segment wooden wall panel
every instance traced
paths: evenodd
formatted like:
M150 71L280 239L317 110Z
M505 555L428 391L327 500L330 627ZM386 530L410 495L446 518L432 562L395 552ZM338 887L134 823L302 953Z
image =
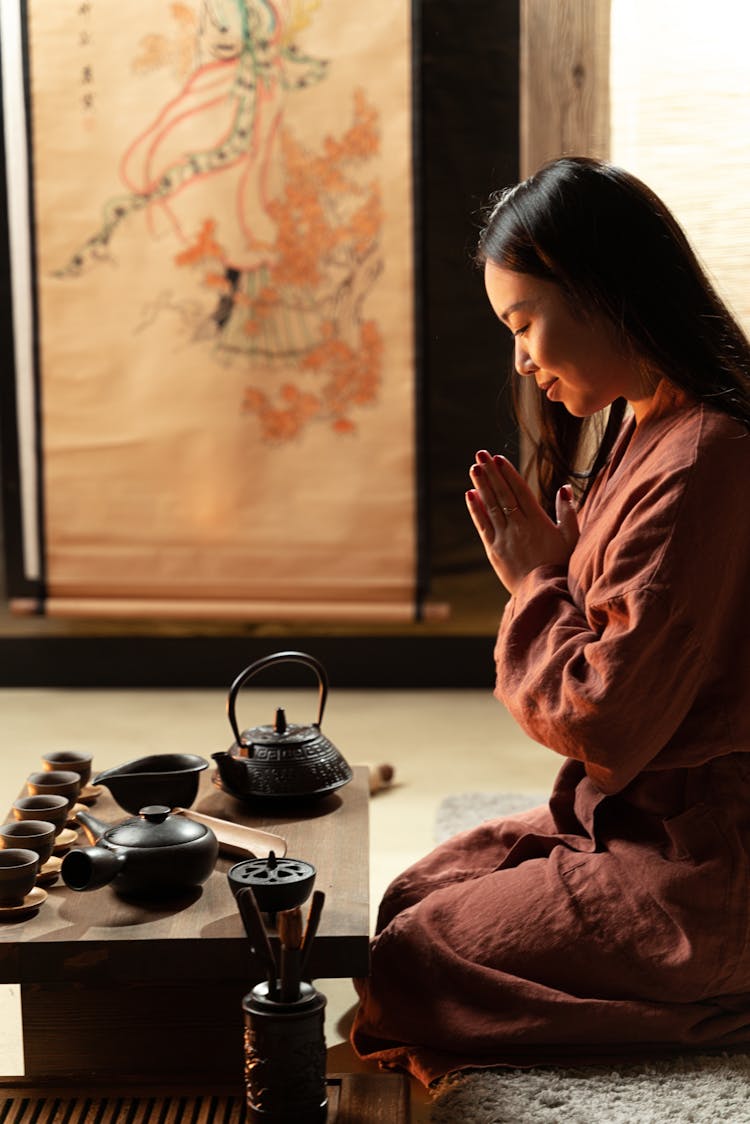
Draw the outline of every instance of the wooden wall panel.
M609 58L610 0L520 0L520 168L522 178L530 175L546 160L565 154L591 155L606 158L609 151Z
M561 155L585 155L608 158L610 142L609 52L610 44L610 0L520 0L519 91L519 164L521 178L527 178L546 161ZM531 441L523 432L519 440L521 464L533 482ZM522 383L521 399L534 392L534 387Z

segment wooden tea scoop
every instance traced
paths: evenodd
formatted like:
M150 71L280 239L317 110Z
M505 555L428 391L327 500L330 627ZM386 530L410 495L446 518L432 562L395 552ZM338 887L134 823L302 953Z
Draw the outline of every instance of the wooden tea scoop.
M184 808L176 807L172 812L210 828L218 840L221 851L231 854L262 859L267 858L271 851L282 857L286 855L287 843L283 837L245 825L238 824Z
M301 966L301 949L303 936L302 915L299 906L291 909L279 912L277 919L277 928L281 947L280 974L281 985L280 998L283 1003L295 1002L300 996Z
M242 921L253 950L263 963L268 985L268 998L277 1000L277 972L276 963L267 932L252 889L248 887L239 891L236 896L239 910Z

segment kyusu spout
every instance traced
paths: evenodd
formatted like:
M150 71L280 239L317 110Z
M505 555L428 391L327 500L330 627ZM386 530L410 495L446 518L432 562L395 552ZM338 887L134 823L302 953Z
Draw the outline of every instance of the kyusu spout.
M92 845L97 844L102 838L110 825L103 822L88 811L81 810L77 812L75 817L77 822L81 825L87 838Z
M92 890L105 885L113 880L123 869L126 859L125 854L112 850L102 842L105 832L109 829L109 825L101 821L88 811L78 811L75 818L81 826L91 846L71 851L64 857L62 871L64 881L70 888L81 891Z
M89 847L73 850L64 856L61 873L67 886L75 891L87 891L99 888L113 881L123 871L128 857L122 852L116 852L102 845L94 845Z

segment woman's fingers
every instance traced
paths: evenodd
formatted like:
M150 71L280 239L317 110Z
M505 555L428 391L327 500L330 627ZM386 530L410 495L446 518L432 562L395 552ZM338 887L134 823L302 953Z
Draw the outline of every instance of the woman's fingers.
M485 450L481 450L476 454L477 462L471 469L471 476L490 517L494 519L505 518L520 510L522 506L517 492L505 475L503 469L508 463L502 458L494 458Z
M564 540L571 551L575 546L580 535L576 509L574 504L572 490L569 485L563 485L557 492L555 501L557 525Z
M492 523L488 517L479 494L476 490L472 489L465 492L465 497L469 513L475 526L481 537L486 537L491 535L493 531Z
M490 529L493 523L503 519L502 504L484 465L474 464L470 470L470 474L474 487L472 493L474 505L481 523L482 529L486 531Z
M511 462L501 455L495 455L492 459L508 488L516 498L520 508L527 514L539 505L537 499L525 478L520 474Z
M570 490L563 487L558 497L557 524L544 512L527 484L515 469L503 456L491 456L486 450L479 450L476 462L470 469L470 476L474 486L465 493L468 510L482 541L492 568L512 595L527 574L537 567L546 564L565 566L578 537L577 515Z

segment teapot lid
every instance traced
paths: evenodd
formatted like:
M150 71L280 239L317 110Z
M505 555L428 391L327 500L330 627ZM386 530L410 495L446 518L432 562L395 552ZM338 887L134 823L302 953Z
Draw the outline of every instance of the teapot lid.
M207 828L202 824L190 820L182 816L171 814L169 807L161 805L151 805L141 809L138 817L114 825L105 832L105 838L108 843L125 847L148 848L181 845L202 838L207 834Z
M242 731L238 745L247 747L255 745L264 746L276 746L289 749L321 738L321 731L318 724L305 725L294 723L287 723L285 712L282 708L277 708L274 725L268 724L259 726Z

